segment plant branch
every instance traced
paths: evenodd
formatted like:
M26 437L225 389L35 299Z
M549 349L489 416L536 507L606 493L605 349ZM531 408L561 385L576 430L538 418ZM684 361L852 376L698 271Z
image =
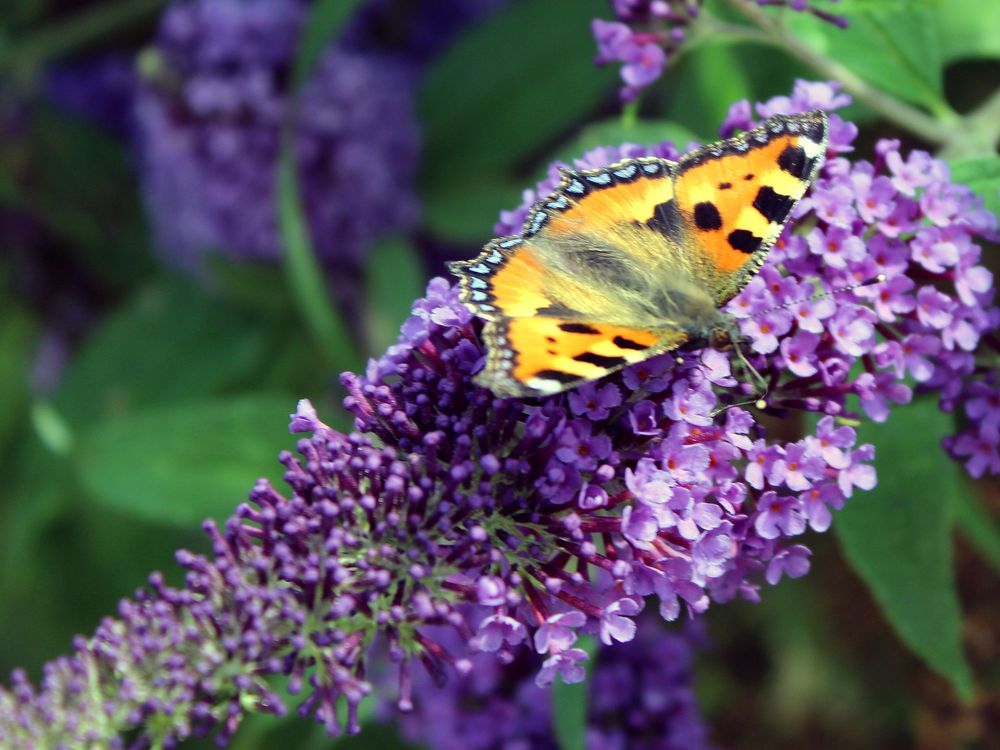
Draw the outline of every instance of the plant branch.
M844 65L817 52L781 26L754 4L740 0L729 0L730 4L764 34L754 33L745 35L748 40L760 42L766 41L779 46L826 78L839 81L852 95L885 118L930 143L942 146L951 142L955 136L955 125L960 119L956 116L934 117L902 101L871 85ZM727 26L727 33L736 34L732 27Z
M159 10L167 0L117 0L92 7L60 20L26 35L22 40L12 44L0 60L0 68L20 74L29 76L52 60L64 56L103 38L118 29L137 22Z

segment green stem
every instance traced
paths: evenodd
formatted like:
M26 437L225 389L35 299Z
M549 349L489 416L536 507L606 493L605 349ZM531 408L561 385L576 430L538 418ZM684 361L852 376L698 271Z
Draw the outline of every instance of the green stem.
M332 364L343 369L355 370L364 362L355 341L331 299L325 275L317 260L300 196L294 140L300 91L318 60L325 45L336 37L358 0L319 0L311 9L301 36L293 67L293 79L281 135L277 174L277 194L279 222L283 244L283 266L297 306L318 342Z
M30 75L49 62L99 40L118 29L138 22L161 8L167 0L117 0L83 10L68 18L59 20L28 35L21 41L14 43L0 62L0 67L25 75Z
M840 63L817 52L785 29L757 6L744 0L729 0L730 4L759 30L744 35L748 40L773 44L785 50L826 78L839 81L855 97L886 119L907 130L923 140L935 144L942 145L951 142L955 135L954 128L960 118L943 103L936 118L904 102L869 84L862 78ZM734 35L739 27L726 26L727 32Z
M344 322L333 306L322 269L316 258L301 200L293 144L293 126L291 117L282 137L278 164L277 185L278 210L283 246L284 268L295 302L317 341L330 362L345 369L353 369L363 361Z
M634 99L623 106L621 117L621 122L623 126L628 128L635 127L639 118L639 99Z

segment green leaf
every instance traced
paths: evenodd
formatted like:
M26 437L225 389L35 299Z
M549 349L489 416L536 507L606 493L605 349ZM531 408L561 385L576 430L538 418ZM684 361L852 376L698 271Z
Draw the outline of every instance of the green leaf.
M732 102L745 98L754 99L748 77L749 73L763 65L774 64L770 59L777 56L774 49L740 44L712 43L702 45L682 56L677 66L671 73L673 79L670 87L663 87L667 105L667 113L671 120L689 129L702 142L709 142L717 139L718 128L722 123ZM767 92L773 91L774 77L768 79Z
M571 129L602 102L612 98L616 83L614 66L594 70L595 44L589 28L592 18L609 15L605 0L575 0L571 3L548 0L525 0L510 5L468 32L429 70L420 91L419 110L427 138L422 183L436 187L451 181L463 182L472 194L479 178L508 172L532 153Z
M1000 576L1000 526L973 493L967 489L957 495L955 506L955 520L958 529L968 541L993 567Z
M293 86L296 90L305 82L326 47L335 39L355 8L360 4L360 0L317 0L310 10L301 36L294 64Z
M149 235L138 196L133 167L122 144L94 125L48 108L39 107L34 112L29 133L23 146L29 155L28 169L31 177L14 186L17 207L30 215L55 236L101 280L116 287L127 287L150 275L156 267L149 249Z
M585 739L587 724L589 680L571 684L567 684L558 679L553 683L552 694L553 728L561 750L579 750L585 747ZM593 658L597 650L597 644L591 636L581 636L574 646L586 651L591 657L590 669L593 669Z
M60 413L46 400L37 400L32 404L31 413L31 420L36 434L44 446L52 453L58 456L67 456L72 449L74 438L73 431Z
M689 142L698 140L697 136L687 128L675 122L666 120L637 120L633 122L625 122L620 117L602 121L589 125L582 130L578 137L569 144L560 148L554 158L569 163L585 153L598 147L619 146L626 143L649 146L671 141L681 152Z
M295 409L295 398L289 395L256 394L152 406L121 418L102 422L81 435L75 462L83 487L96 501L141 518L187 527L207 517L225 518L246 498L257 477L266 476L278 485L284 470L274 459L281 450L293 448L295 440L288 432L289 413Z
M834 525L845 553L856 572L865 581L900 638L934 670L951 682L956 692L965 698L972 696L971 674L960 644L961 617L953 577L951 539L952 503L961 490L957 470L940 448L941 438L952 430L952 420L927 399L896 410L887 425L861 425L858 441L875 443L878 486L870 492L858 493L838 516Z
M31 74L54 59L68 54L140 22L160 9L167 0L118 0L114 2L102 2L86 6L71 15L60 14L57 20L39 29L17 35L11 49L6 51L0 60L0 64L15 68L23 75Z
M336 369L357 369L362 360L351 334L333 302L323 271L318 261L301 201L297 165L293 149L297 101L293 101L285 115L282 131L277 170L277 206L284 264L289 285L299 310L332 367ZM300 38L293 67L292 91L297 92L305 82L326 46L335 38L360 0L320 0L312 8Z
M932 3L935 13L934 23L938 26L942 44L942 54L947 61L965 59L988 58L1000 58L1000 34L996 33L1000 26L1000 3L977 0L940 0Z
M966 184L982 197L985 207L1000 218L1000 156L954 161L950 162L953 181Z
M485 176L473 185L471 181L454 180L442 182L425 191L422 196L424 225L437 237L451 242L481 246L493 237L493 228L501 210L514 208L520 203L523 190L528 186L527 181L495 176Z
M27 375L29 368L29 361L35 345L35 323L29 315L11 305L5 305L0 316L0 450L6 447L18 428L19 420L23 415L28 393Z
M804 13L785 14L788 24L795 33L806 40L817 51L842 64L867 81L895 96L937 112L949 110L943 94L942 72L944 59L935 9L926 3L909 2L872 6L872 3L844 4L834 11L849 18L849 26L844 30Z
M414 245L404 237L392 237L381 241L371 250L366 271L367 311L366 320L370 350L374 353L381 353L391 344L395 342L401 325L409 316L412 302L423 293L427 280Z
M54 405L74 428L99 418L121 413L146 405L211 394L249 380L264 356L267 337L265 321L250 313L232 308L208 296L188 279L171 279L146 287L121 308L106 317L91 335L66 373L54 400Z

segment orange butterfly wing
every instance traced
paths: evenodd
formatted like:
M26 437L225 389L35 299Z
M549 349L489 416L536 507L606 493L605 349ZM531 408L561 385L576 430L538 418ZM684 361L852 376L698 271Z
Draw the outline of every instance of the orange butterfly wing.
M815 178L824 159L828 135L828 122L825 112L815 111L801 115L772 117L763 125L738 137L706 146L684 155L678 163L675 187L677 206L697 244L721 273L722 280L714 290L717 304L722 305L742 289L763 263L788 220L795 205Z

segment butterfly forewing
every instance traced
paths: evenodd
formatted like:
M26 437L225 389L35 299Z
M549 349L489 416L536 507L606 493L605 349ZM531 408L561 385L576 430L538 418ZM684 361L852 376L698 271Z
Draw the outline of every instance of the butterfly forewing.
M675 188L678 207L697 244L718 272L719 280L714 289L716 302L721 305L741 290L761 265L780 234L795 205L804 194L821 166L826 147L828 126L826 114L818 111L796 116L775 116L761 126L738 137L706 146L682 157L678 164Z

